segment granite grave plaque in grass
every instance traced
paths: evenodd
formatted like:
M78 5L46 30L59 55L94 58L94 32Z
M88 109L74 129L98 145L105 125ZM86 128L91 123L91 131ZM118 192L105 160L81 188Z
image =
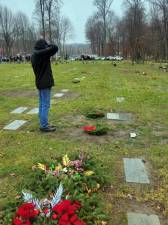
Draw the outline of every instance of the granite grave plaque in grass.
M148 184L150 183L147 172L145 166L145 165L142 159L130 158L124 158L124 167L126 179L127 182L131 183Z
M125 98L123 97L117 97L116 101L119 103L121 103L125 101Z
M54 95L54 97L59 98L63 97L65 94L63 93L58 93Z
M29 108L26 107L20 107L16 109L11 112L13 114L20 114L24 112Z
M34 108L27 113L28 114L30 115L37 114L39 113L39 109L38 108Z
M128 221L128 225L160 225L160 223L159 219L157 215L150 215L135 213L127 213Z
M24 125L27 121L23 120L16 120L14 121L3 128L5 130L16 130Z
M65 93L69 92L69 89L62 89L61 92Z
M110 120L124 121L128 121L129 123L132 119L132 115L129 113L107 113L107 119Z

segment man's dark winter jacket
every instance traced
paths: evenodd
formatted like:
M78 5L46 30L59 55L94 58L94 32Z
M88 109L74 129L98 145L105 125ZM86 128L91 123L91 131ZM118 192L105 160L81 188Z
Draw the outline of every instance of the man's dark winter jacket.
M54 81L51 68L50 57L54 55L58 51L58 47L55 45L48 45L46 41L42 39L41 39L37 41L34 48L34 51L32 55L31 60L32 66L35 74L36 80L36 87L39 89L44 89L51 88L53 85L54 87Z

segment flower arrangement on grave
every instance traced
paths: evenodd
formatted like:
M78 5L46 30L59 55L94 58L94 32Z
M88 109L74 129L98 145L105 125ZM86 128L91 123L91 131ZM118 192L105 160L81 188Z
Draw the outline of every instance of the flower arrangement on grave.
M52 157L52 162L44 161L39 164L37 163L32 169L32 173L29 173L20 185L25 190L30 190L22 192L23 197L18 193L15 199L11 199L5 207L3 211L4 214L2 224L23 225L49 225L73 225L96 224L103 225L102 221L106 221L107 218L103 210L103 203L98 193L101 187L105 184L106 180L104 173L104 171L95 158L88 155L88 154L81 154L69 157L66 155L62 157ZM59 186L57 190L54 189ZM48 197L46 199L46 192ZM1 224L1 217L0 222Z
M48 174L50 174L57 177L62 175L63 174L71 177L90 176L94 174L94 171L88 170L85 167L85 163L88 157L83 154L80 154L77 159L71 161L67 154L63 156L61 160L56 160L58 161L47 164L38 163L33 169L39 169L45 172L46 176Z
M96 112L92 111L94 112L88 112L86 115L87 118L92 119L98 119L106 117L105 116L105 114L103 112L99 111L94 111Z
M53 196L51 200L47 199L39 200L36 198L34 198L32 194L28 192L23 192L23 198L24 202L18 209L15 217L13 220L13 225L30 225L37 221L41 219L44 221L45 219L48 221L50 220L56 222L56 224L61 225L84 225L85 223L81 220L78 217L77 213L82 207L80 202L78 201L72 201L68 199L62 200L63 188L62 184L61 183L59 187Z
M109 129L105 126L99 124L96 126L86 126L82 127L83 131L88 134L90 135L94 135L99 136L107 134L108 130Z

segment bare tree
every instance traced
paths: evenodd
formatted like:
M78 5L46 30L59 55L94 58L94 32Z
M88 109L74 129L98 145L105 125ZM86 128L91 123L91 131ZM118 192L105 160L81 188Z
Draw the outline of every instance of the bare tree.
M26 52L27 50L27 39L30 31L29 27L30 29L30 24L29 19L24 13L20 12L18 12L15 16L16 23L15 28L16 36L17 40L16 40L18 45L18 49L22 50L20 51Z
M159 22L160 24L160 29L162 36L163 43L164 45L164 49L162 50L164 54L164 58L168 60L168 0L149 0L149 1L155 8L157 12L157 14L155 12L155 16L156 14L157 16L157 26Z
M52 17L53 18L57 15L55 14L59 14L61 1L59 0L44 0L45 2L46 15L48 23L48 29L49 41L52 42L52 27L53 21Z
M107 39L107 17L110 11L110 8L112 4L113 0L94 0L94 5L97 7L98 11L99 18L101 18L103 22L103 33L102 35L103 39L102 52L104 56L105 52L105 51Z
M15 23L15 20L13 15L11 11L6 7L0 7L0 28L2 36L5 42L6 52L7 56L10 56L11 52L11 50L14 40Z
M42 35L45 40L46 35L45 20L45 0L35 0L36 4L35 8L38 20L40 17L40 23L42 31Z
M143 62L144 58L144 48L143 43L144 45L145 25L145 10L144 5L142 0L125 0L126 6L127 4L127 10L124 19L126 23L125 23L128 36L129 44L131 52L131 56L133 63L134 61L139 62L141 59Z
M64 58L66 52L65 51L66 41L72 37L74 33L74 29L72 24L69 18L63 17L62 17L60 30L61 40L61 53Z

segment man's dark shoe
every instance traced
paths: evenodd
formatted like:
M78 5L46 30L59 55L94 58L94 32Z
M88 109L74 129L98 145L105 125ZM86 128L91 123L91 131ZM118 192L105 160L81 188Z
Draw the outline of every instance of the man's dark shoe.
M54 125L48 125L48 127L52 128L56 128L56 126Z
M40 131L43 132L55 132L56 130L56 128L51 126L49 126L45 128L40 128Z

